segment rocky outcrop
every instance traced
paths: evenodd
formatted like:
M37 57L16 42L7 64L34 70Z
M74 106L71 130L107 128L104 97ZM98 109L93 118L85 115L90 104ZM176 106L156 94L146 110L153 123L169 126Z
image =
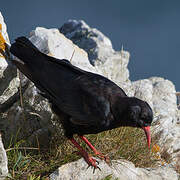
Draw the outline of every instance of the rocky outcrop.
M72 43L72 41L68 39L62 34L60 33L58 29L48 29L40 27L38 27L30 33L30 37L29 39L43 52L50 55L60 59L64 59L71 60L71 62L72 64L91 72L97 72L97 70L91 65L90 65L87 54L84 50L79 48L79 47Z
M93 63L93 66L96 62L97 61L104 62L114 54L116 53L112 47L111 41L106 36L96 29L94 28L90 28L85 22L81 20L81 21L74 20L70 20L66 23L59 29L61 33L65 35L67 38L72 40L74 44L78 45L81 48L85 50L88 54L89 59L92 65Z
M65 58L71 61L71 63L85 70L102 74L115 82L124 89L129 96L135 96L148 102L153 109L155 115L153 128L154 134L159 137L157 143L161 148L161 154L163 158L167 159L166 155L168 154L168 163L177 167L180 166L180 124L178 124L180 118L180 114L177 105L176 93L174 85L168 80L156 77L132 82L129 79L129 71L127 67L129 60L129 53L123 50L119 51L114 51L110 40L96 29L90 27L83 21L70 20L59 29L48 29L39 27L30 33L29 39L43 52L47 54L61 59ZM18 139L27 139L29 143L36 145L38 139L39 144L47 147L53 133L57 133L62 139L63 131L56 116L51 111L49 103L43 97L38 94L38 89L22 75L20 74L21 84L15 68L8 59L6 60L2 57L0 57L0 120L0 131L3 132L3 137L5 144L15 137ZM76 178L78 172L80 180L80 176L89 173L89 177L93 179L103 178L111 174L115 178L138 179L146 177L146 179L171 179L170 176L177 180L177 175L173 169L169 167L160 167L157 169L147 169L135 168L132 163L125 161L117 161L110 167L101 162L100 166L103 172L95 171L97 176L94 176L91 169L86 170L86 164L82 159L75 162L60 167L55 173L51 175L51 179L57 179L61 177L72 177ZM2 26L2 33L6 41L9 42L4 22L1 15L0 19Z
M19 82L17 78L16 79L17 72L16 68L13 66L9 60L4 58L5 57L0 56L0 110L6 107L5 106L1 105L6 101L13 95L18 91ZM7 44L10 44L9 38L8 37L6 23L5 25L3 17L0 12L0 32L2 33L3 37Z
M129 162L130 161L122 160L112 161L112 163L109 167L105 162L101 161L99 165L101 171L98 169L93 172L93 171L92 167L87 169L87 165L83 158L78 160L78 161L70 163L68 163L62 166L56 171L50 175L50 180L65 180L63 179L71 180L69 179L78 180L82 179L84 180L88 180L92 179L95 180L104 179L108 177L112 179L129 180L166 180L164 179L171 180L178 180L178 176L174 169L170 167L159 167L155 169L151 168L136 168L133 163Z

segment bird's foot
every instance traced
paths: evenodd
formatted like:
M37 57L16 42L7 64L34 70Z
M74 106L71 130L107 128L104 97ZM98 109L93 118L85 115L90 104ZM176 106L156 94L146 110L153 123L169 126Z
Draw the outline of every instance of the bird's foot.
M94 170L97 169L102 170L98 167L99 163L95 158L94 158L87 153L83 153L79 151L78 153L77 151L77 154L82 156L88 165L88 168L91 167L95 168L94 169Z
M97 166L99 163L99 162L88 154L79 144L74 138L71 138L70 141L76 146L79 151L80 152L75 152L77 153L83 157L87 163L89 168L89 166L90 166L94 168L93 173L95 170L96 169L102 170Z
M97 163L99 166L99 162L95 159L93 157L89 156L87 161L87 159L85 159L85 160L89 166L88 165L88 169L90 166L93 167L93 174L97 168L98 169L101 171L101 170L98 165L97 167Z
M84 157L84 158L88 165L94 167L95 169L99 167L97 166L99 163L97 160L90 156L86 157Z
M100 158L102 160L104 160L108 165L110 162L110 158L109 157L104 155L100 152L89 142L87 138L83 136L79 136L80 138L81 139L89 146L92 151L93 149L93 151L95 155L96 156Z

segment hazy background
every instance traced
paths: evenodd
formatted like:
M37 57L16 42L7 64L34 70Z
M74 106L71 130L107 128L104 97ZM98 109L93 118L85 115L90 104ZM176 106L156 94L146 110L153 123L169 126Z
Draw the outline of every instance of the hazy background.
M0 9L7 25L10 39L12 41L18 36L26 35L37 26L40 26L49 28L56 27L58 28L69 19L83 19L90 26L98 29L111 39L113 46L116 50L120 50L123 44L125 50L129 51L131 55L129 66L131 80L136 80L146 78L153 76L160 76L170 80L176 85L176 89L180 90L179 72L180 62L180 0L150 0L99 0L53 0L49 1L43 0L28 1L24 0L5 0L0 2Z

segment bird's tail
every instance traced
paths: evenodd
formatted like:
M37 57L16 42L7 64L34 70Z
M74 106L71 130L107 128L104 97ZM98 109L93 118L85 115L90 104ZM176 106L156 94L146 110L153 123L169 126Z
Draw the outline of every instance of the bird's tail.
M41 71L44 66L46 62L45 63L46 58L43 58L47 56L46 55L39 51L36 46L34 46L28 38L24 37L18 37L15 41L11 46L10 49L10 53L11 53L18 58L13 58L12 63L15 64L18 69L32 81L37 84L35 85L38 86L40 85L36 82L42 79L41 75Z
M27 63L31 61L38 55L42 53L32 44L30 40L25 37L20 37L15 40L15 43L12 44L10 48L10 52L15 56L19 58L22 62L29 64Z

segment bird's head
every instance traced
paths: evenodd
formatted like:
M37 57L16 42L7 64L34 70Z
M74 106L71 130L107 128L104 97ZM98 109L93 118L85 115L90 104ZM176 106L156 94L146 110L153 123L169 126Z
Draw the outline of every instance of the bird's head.
M130 102L127 109L128 109L128 118L132 125L133 126L138 127L143 129L145 133L147 138L148 146L150 148L151 139L150 130L150 126L152 122L153 118L153 113L151 108L148 103L137 98L133 98L135 97L129 99L130 101Z

